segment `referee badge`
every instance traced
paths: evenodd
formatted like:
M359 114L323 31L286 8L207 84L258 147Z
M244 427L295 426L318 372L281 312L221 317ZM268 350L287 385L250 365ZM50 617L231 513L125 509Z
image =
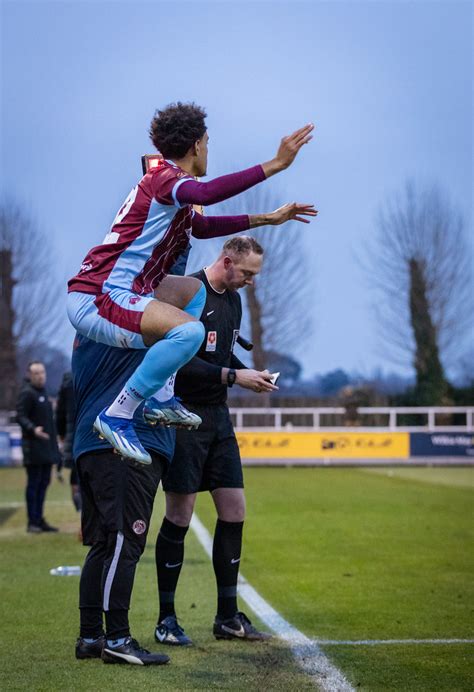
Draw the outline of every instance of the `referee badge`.
M209 331L207 335L206 352L215 352L216 350L217 338L217 332L215 331Z

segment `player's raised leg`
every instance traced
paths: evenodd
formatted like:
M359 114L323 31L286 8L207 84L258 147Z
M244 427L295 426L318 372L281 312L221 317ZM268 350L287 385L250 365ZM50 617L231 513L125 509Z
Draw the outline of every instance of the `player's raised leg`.
M159 424L176 427L183 427L189 429L197 429L202 422L200 417L186 408L174 394L174 385L175 373L173 373L163 386L145 402L143 413L145 420L151 425ZM201 282L194 277L172 276L167 276L154 292L156 299L181 309L196 319L200 318L205 300L205 290Z
M144 345L148 348L145 358L111 405L99 414L94 424L97 431L121 454L147 464L151 463L151 458L139 441L133 427L132 421L135 411L142 402L148 399L164 385L169 376L192 358L199 348L204 336L204 327L198 320L187 313L173 306L153 299L146 304L140 320L140 330ZM196 294L200 293L201 287Z

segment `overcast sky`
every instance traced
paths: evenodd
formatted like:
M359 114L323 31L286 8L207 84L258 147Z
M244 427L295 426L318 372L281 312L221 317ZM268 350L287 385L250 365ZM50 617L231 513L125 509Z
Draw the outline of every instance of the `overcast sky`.
M2 4L2 144L3 190L19 200L50 236L54 247L51 271L65 280L76 273L87 250L101 241L124 198L140 176L140 155L151 150L147 129L155 109L175 100L196 101L207 109L210 138L209 178L272 158L282 136L311 120L317 125L315 140L304 149L296 164L272 182L276 194L284 201L314 202L321 213L317 220L300 231L311 269L306 279L314 286L314 302L305 308L313 313L316 330L310 342L294 348L308 375L338 367L369 372L378 366L393 369L377 345L376 326L371 307L370 284L355 257L373 235L376 208L408 179L440 184L463 213L472 230L472 2L356 2L129 2L101 1L26 2L15 0Z

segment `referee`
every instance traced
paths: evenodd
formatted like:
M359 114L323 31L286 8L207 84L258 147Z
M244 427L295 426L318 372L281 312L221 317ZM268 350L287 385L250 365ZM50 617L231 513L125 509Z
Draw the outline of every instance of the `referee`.
M277 389L270 381L270 372L247 369L233 353L240 327L242 312L241 301L238 290L252 283L262 266L263 249L253 238L237 236L227 241L215 262L193 275L203 282L207 295L201 319L205 328L205 338L196 356L178 372L175 388L187 408L201 417L202 423L197 431L177 430L174 458L163 481L166 498L166 513L156 543L156 556L160 609L155 635L157 641L165 644L186 646L193 643L177 621L174 599L184 555L184 539L189 526L198 492L210 491L218 513L213 546L213 564L217 585L217 612L212 633L219 639L265 640L271 636L257 630L237 607L237 585L245 508L241 459L227 404L227 388L236 385L258 392L268 392Z

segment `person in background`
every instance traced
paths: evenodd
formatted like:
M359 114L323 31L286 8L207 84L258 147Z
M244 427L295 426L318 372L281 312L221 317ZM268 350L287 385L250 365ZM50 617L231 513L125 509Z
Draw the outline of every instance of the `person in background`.
M22 430L22 440L23 462L27 474L26 497L28 520L27 529L28 533L57 532L58 529L50 525L43 516L43 511L47 488L50 484L52 465L61 462L57 443L53 409L46 390L46 370L44 364L39 361L32 361L28 366L26 379L18 398L16 419Z

